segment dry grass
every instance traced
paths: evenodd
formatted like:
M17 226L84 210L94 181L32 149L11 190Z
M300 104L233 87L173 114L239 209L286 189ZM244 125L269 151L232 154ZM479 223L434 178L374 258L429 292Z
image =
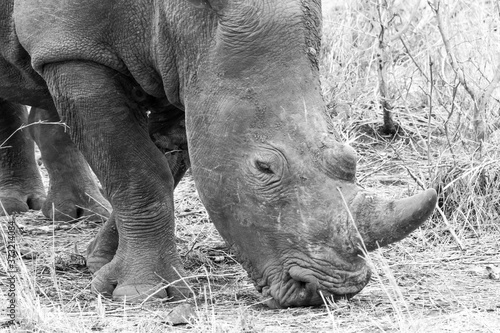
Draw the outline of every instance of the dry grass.
M198 315L189 325L173 327L167 324L166 316L175 304L156 301L138 306L118 304L97 297L90 292L91 275L81 262L86 246L99 227L84 220L72 224L52 223L35 211L15 218L20 229L17 235L18 249L23 260L17 260L18 315L19 325L9 330L44 332L164 332L500 332L500 269L499 174L498 89L493 92L492 100L483 116L489 126L487 138L481 143L474 142L470 97L457 82L454 72L448 64L431 11L423 2L408 31L390 44L389 88L395 118L403 130L394 138L380 136L377 131L381 123L377 93L377 75L373 59L375 31L368 28L367 19L375 2L332 2L324 23L324 51L322 57L322 81L332 123L339 137L353 145L359 153L358 182L363 186L396 197L412 194L422 187L432 186L439 190L442 215L437 213L424 225L403 241L370 254L368 260L374 271L372 282L350 301L328 302L323 307L275 310L265 308L243 269L235 261L211 223L198 198L190 177L186 177L175 192L178 245L197 297L191 301ZM452 31L450 43L470 83L478 89L487 85L493 74L500 48L498 32L492 32L498 25L498 12L495 1L447 1L445 16L448 31ZM394 35L404 24L415 1L394 1L392 10L399 15L387 32ZM0 304L6 304L7 296L3 284ZM5 272L6 260L3 251L0 262ZM432 61L433 81L429 74ZM5 222L1 233L5 238Z
M340 332L385 332L389 331L414 332L495 332L500 323L498 295L500 291L498 276L491 268L500 266L498 235L492 234L462 239L467 250L461 251L450 237L440 235L442 226L435 226L430 230L420 229L409 238L389 248L372 253L370 257L375 274L370 285L352 300L330 303L325 307L278 310L270 310L259 304L260 298L241 268L225 250L222 241L207 218L195 196L190 179L186 179L179 189L187 190L188 198L181 196L177 216L192 212L179 218L179 247L190 275L197 277L191 280L198 296L194 303L198 317L188 326L170 327L164 318L175 304L158 302L135 306L114 303L97 297L89 291L91 275L81 264L80 260L68 254L75 254L75 243L80 252L96 230L96 226L80 220L70 229L56 229L55 233L38 233L38 224L48 225L38 213L16 218L17 223L23 227L23 234L18 236L20 250L25 259L17 261L20 271L17 282L19 303L18 314L22 329L45 332L131 331L144 332L166 331L213 332L322 332L334 330Z

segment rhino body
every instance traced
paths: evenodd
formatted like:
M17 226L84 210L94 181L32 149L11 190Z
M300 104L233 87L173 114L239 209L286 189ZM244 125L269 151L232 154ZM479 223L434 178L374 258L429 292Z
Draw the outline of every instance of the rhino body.
M98 292L118 299L139 300L153 293L159 297L185 297L186 289L179 280L183 272L175 244L173 189L190 164L199 195L215 225L225 240L237 250L240 261L271 307L314 305L322 302L322 297L354 296L370 279L370 272L362 256L362 248L369 250L402 239L432 214L437 194L431 189L405 200L387 200L361 190L355 183L356 155L350 147L335 140L325 118L318 71L318 56L320 49L321 10L319 0L133 0L110 1L6 0L0 6L0 43L5 51L0 57L0 97L7 101L37 106L57 111L70 130L71 137L98 177L113 208L111 216L89 248L88 265L96 272L92 287ZM151 139L153 131L166 138L165 149L177 148L166 158ZM169 281L168 289L160 287Z

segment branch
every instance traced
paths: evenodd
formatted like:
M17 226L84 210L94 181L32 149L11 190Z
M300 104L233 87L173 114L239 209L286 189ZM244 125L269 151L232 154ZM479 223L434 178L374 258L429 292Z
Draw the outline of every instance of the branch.
M391 37L388 43L389 43L401 38L403 34L405 34L411 25L411 24L417 13L420 6L421 0L418 0L415 5L410 15L410 17L406 23L401 30L396 33L392 36Z
M480 89L474 89L474 87L468 85L463 69L459 65L452 51L449 40L446 33L442 19L440 8L441 0L434 0L432 4L430 0L428 0L428 4L435 14L439 31L441 35L446 52L450 60L450 64L453 70L456 74L459 82L470 96L473 101L474 106L473 121L473 125L476 135L476 141L481 143L484 139L486 134L485 123L481 114L482 111L485 111L486 104L500 78L499 75L500 67L498 67L494 77L485 91L480 96Z
M431 1L427 1L429 5L434 12L436 16L437 23L439 32L440 32L446 52L450 60L451 67L455 72L459 81L464 87L474 101L475 103L477 99L477 94L467 83L463 69L459 66L455 56L452 51L448 37L443 24L440 8L440 0L434 0L434 4L431 4Z
M500 82L500 55L499 53L498 60L498 64L496 68L494 76L489 84L484 91L480 98L479 104L480 108L486 108L486 105L489 100L490 99L493 92L497 87Z

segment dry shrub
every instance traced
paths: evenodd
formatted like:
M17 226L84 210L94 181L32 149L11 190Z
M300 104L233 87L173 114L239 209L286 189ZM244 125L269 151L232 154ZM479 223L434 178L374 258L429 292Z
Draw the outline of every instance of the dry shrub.
M450 166L439 169L434 182L439 194L439 200L438 205L457 230L466 233L472 232L476 234L487 232L500 230L500 225L498 222L500 219L500 167L498 160L488 159L482 161L468 160L457 161L457 163Z
M399 123L402 110L424 109L431 117L431 121L447 132L451 139L472 138L474 133L474 102L460 81L445 50L434 13L426 1L373 0L367 1L357 0L343 3L325 14L321 68L323 87L326 102L331 106L330 111L335 128L340 131L349 130L352 119L382 123L382 111L378 94L377 59L381 19L385 27L386 41L387 98L394 108L394 118ZM476 91L483 92L489 88L493 88L491 97L481 116L488 126L487 132L492 133L498 126L499 90L489 86L500 60L500 35L496 32L499 26L499 4L491 1L461 1L442 0L440 5L444 28L448 33L451 52L462 70L467 84ZM379 15L378 6L385 2L389 3L387 9Z

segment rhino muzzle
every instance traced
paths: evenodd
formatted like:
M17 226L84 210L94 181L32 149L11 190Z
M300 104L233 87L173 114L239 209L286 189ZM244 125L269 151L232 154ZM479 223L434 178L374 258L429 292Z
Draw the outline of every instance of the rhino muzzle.
M309 254L309 260L301 261L295 259L300 256L289 256L291 263L285 264L277 271L281 273L266 278L261 290L268 306L272 308L284 308L288 307L318 305L323 303L326 298L338 299L352 297L364 288L369 281L371 273L362 256L362 250L370 251L397 241L401 240L423 223L432 213L436 205L437 197L435 190L430 189L411 197L399 200L390 200L372 196L365 192L356 193L348 206L354 222L351 229L353 242L359 247L350 254L345 253L350 259L341 263L335 253L335 247L324 246L322 251L316 250ZM357 237L353 234L358 233Z
M323 304L325 299L329 298L335 300L342 298L350 298L356 294L365 287L369 280L371 275L368 266L362 265L358 270L351 272L336 270L327 271L321 270L316 267L306 268L298 266L292 266L280 281L262 288L262 293L264 297L266 305L272 308L282 308L302 306L311 306Z

